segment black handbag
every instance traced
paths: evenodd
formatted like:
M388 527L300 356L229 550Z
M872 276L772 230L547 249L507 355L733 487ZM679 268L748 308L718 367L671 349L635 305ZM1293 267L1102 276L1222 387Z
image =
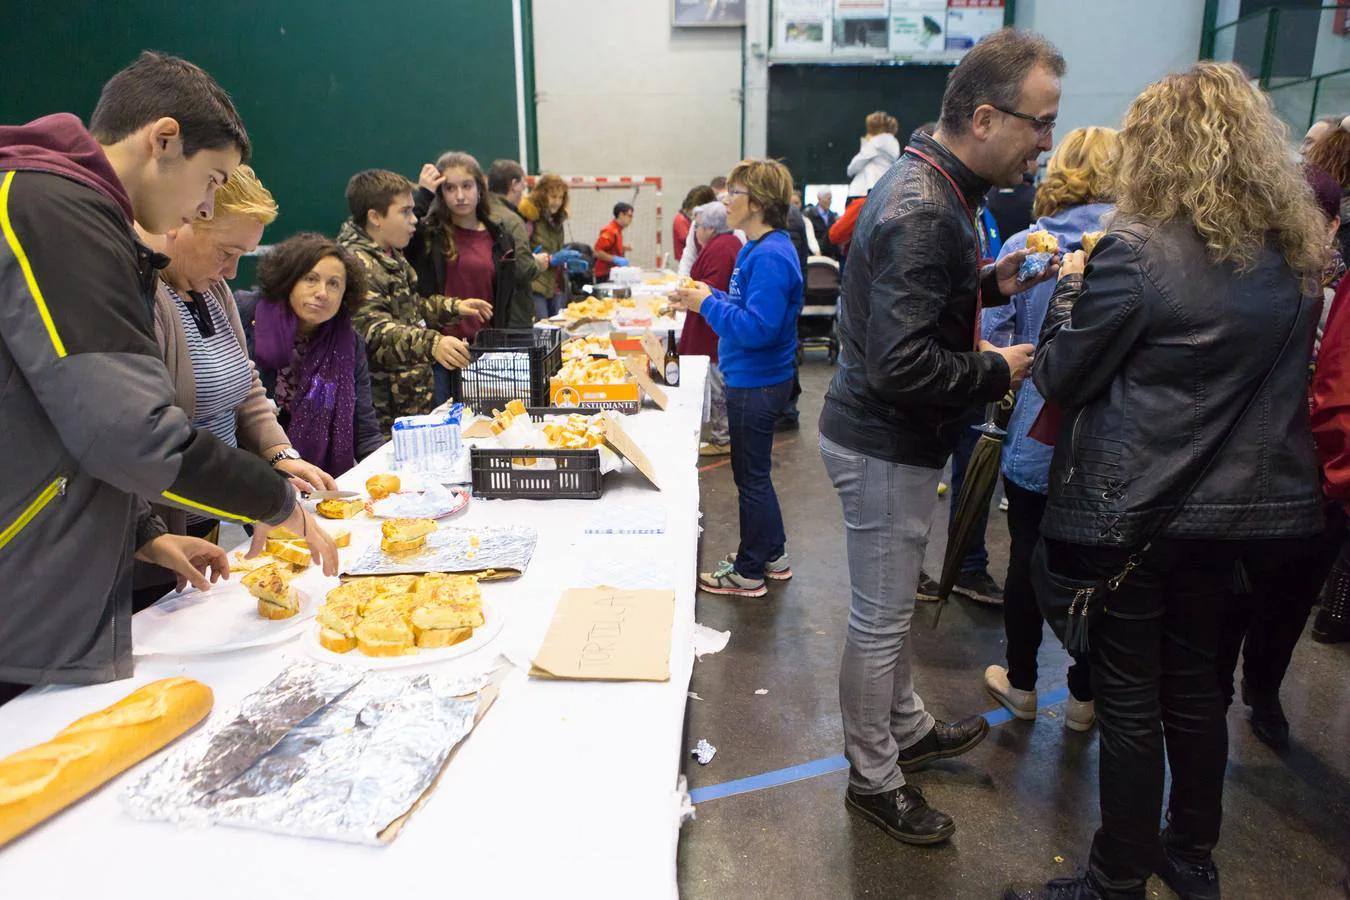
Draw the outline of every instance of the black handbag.
M1108 595L1117 590L1133 570L1140 565L1153 542L1167 527L1184 506L1265 388L1292 340L1302 308L1302 298L1284 342L1258 387L1222 439L1202 462L1199 469L1177 501L1138 544L1138 549L1129 554L1121 569L1113 575L1095 579L1072 577L1054 572L1049 567L1044 536L1039 537L1032 554L1030 574L1033 588L1041 614L1061 640L1067 652L1074 656L1086 656L1090 650L1089 632L1091 623L1104 606Z

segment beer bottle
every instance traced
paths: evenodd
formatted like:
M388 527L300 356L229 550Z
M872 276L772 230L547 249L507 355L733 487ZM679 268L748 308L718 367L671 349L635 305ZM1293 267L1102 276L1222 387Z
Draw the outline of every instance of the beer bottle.
M666 344L666 352L664 360L664 382L670 386L678 386L680 379L680 366L679 355L676 343L675 330L669 329Z

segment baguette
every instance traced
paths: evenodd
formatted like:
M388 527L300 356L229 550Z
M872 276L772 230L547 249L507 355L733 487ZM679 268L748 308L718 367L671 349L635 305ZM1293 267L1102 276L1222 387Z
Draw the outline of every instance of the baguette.
M423 547L426 543L426 535L404 540L396 540L389 538L382 538L380 547L384 553L391 554L400 554L413 552Z
M307 544L302 540L281 541L268 539L266 546L266 552L275 559L303 569L309 567L312 562L312 556Z
M212 689L199 682L179 677L157 681L138 689L116 704L77 720L49 741L0 760L0 847L90 793L125 770L163 748L205 718L212 708Z

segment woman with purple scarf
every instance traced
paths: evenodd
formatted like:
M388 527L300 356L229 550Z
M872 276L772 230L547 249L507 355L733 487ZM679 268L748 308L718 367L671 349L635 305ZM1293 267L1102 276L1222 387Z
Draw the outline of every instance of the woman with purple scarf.
M354 258L336 242L318 233L300 233L273 247L260 262L258 272L260 292L236 294L251 353L265 388L278 406L278 418L302 458L336 477L384 444L371 400L369 369L365 349L351 322L351 313L364 295L364 276Z

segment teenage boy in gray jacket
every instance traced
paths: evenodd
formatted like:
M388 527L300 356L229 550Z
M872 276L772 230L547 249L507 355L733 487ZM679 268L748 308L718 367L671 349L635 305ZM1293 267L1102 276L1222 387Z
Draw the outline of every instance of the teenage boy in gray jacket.
M133 220L156 234L212 214L214 192L249 153L248 137L228 96L204 71L180 59L147 52L106 84L87 131L72 114L53 114L22 126L0 127L0 428L5 475L0 481L0 703L25 684L98 683L131 676L131 579L133 554L168 567L206 587L205 569L228 575L228 565L219 550L163 537L163 525L148 512L147 498L243 523L255 523L255 553L271 527L282 524L305 537L327 574L336 574L336 548L296 501L294 489L257 456L226 446L206 432L196 430L174 403L174 392L156 345L151 316L156 270L167 262L135 239Z

